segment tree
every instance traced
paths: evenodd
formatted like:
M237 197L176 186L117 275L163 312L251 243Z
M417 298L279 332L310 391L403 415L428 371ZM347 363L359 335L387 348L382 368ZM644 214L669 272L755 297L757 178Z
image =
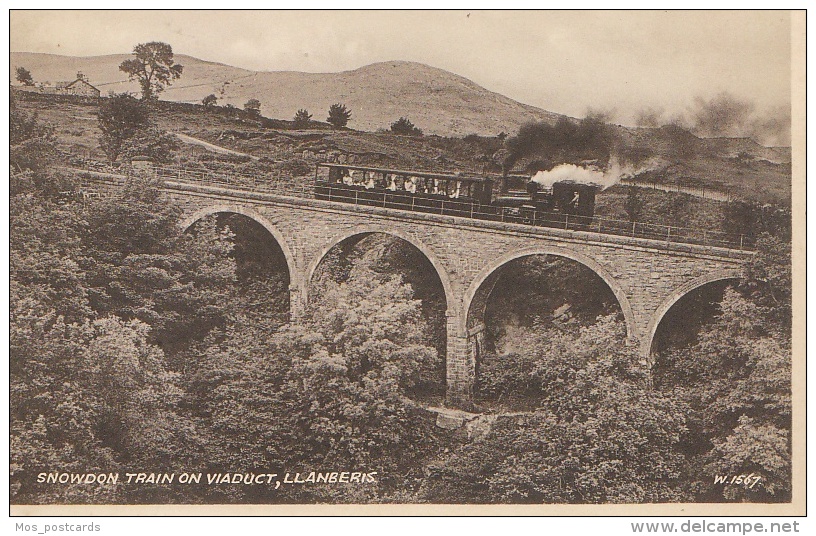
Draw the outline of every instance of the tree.
M299 109L295 115L294 118L295 125L300 128L307 127L310 121L311 121L312 115L308 113L307 109Z
M38 122L37 114L28 114L17 106L13 95L11 95L9 110L9 164L10 168L9 185L10 195L27 194L37 194L44 199L65 201L65 196L76 190L77 182L74 176L57 167L55 163L62 158L57 149L53 129Z
M496 376L494 370L483 370L482 374L494 376L492 385L514 393L521 387L537 400L536 411L501 415L483 425L481 435L430 465L420 498L431 502L506 503L605 503L674 502L685 500L683 473L685 458L675 449L684 429L684 414L671 396L651 390L648 372L640 363L638 355L624 344L624 328L609 315L574 336L555 330L535 336L524 357L508 355L503 365L516 368L512 374ZM515 385L504 383L502 376L511 380Z
M411 299L411 289L396 276L383 281L379 275L361 267L344 284L333 284L299 323L272 330L263 322L236 322L228 343L212 346L191 374L191 401L213 424L207 448L210 471L221 471L239 464L256 467L295 466L375 465L383 476L377 483L352 489L317 487L291 487L277 491L258 486L241 488L242 501L336 502L342 500L372 501L387 486L404 491L406 484L422 478L422 459L435 449L432 426L406 397L408 390L432 370L437 352L423 344L419 301Z
M351 117L351 111L347 109L345 105L337 103L330 106L327 121L336 129L342 128L346 126Z
M398 120L392 123L390 128L393 133L401 134L414 135L422 135L422 130L416 127L409 119L401 116Z
M116 95L103 101L99 109L98 116L99 128L103 132L99 144L111 162L115 162L122 153L128 140L132 138L140 131L146 130L150 125L148 108L132 96L126 93Z
M244 105L244 110L250 114L254 116L259 116L260 112L261 104L259 100L254 98L247 101Z
M202 99L202 105L206 108L210 108L215 106L217 102L217 98L214 94L210 94L208 95Z
M228 298L235 279L235 264L228 256L231 249L227 234L210 225L197 224L195 237L184 233L178 228L180 212L159 190L159 181L153 178L134 177L124 185L121 197L111 202L107 199L97 202L87 216L87 227L82 238L86 251L82 262L91 282L90 303L99 314L115 315L125 320L136 318L151 326L151 339L165 345L170 342L175 345L204 335L212 326L223 322L221 310L231 302Z
M26 86L33 86L34 82L31 73L24 67L21 66L16 68L16 80L22 84Z
M170 337L177 342L179 334L191 335L206 317L227 302L234 274L225 239L212 233L204 244L199 233L195 240L178 229L178 210L161 202L158 190L143 181L125 186L121 200L97 200L92 207L66 199L54 204L37 189L10 197L10 341L9 360L12 391L10 395L11 493L17 503L51 503L130 502L156 502L153 490L108 487L99 491L70 485L58 488L35 482L38 472L50 467L99 472L120 471L131 463L168 470L176 463L192 466L181 442L198 436L178 410L181 392L176 386L177 375L169 370L165 353L151 341L175 328ZM17 145L38 136L37 129L27 125L15 131ZM137 319L148 318L159 330Z
M133 51L134 59L125 60L120 64L119 69L129 75L129 80L138 80L142 93L142 100L157 99L160 92L174 80L179 78L182 74L183 66L174 62L172 48L169 44L161 42L149 42L136 45Z
M792 292L790 244L777 236L763 233L757 240L757 254L746 267L738 290L728 289L719 305L719 313L702 330L690 346L670 349L658 355L653 372L655 387L683 401L688 407L688 431L683 441L691 469L688 479L698 501L790 502L791 482L791 298ZM753 474L761 479L752 486L712 485L710 474Z
M100 140L100 146L106 154L111 162L115 162L120 156L129 157L140 155L149 156L160 162L167 162L178 147L175 137L160 129L151 122L148 109L144 103L127 94L119 94L106 99L100 107L98 114L99 127L102 132Z
M773 318L763 307L746 299L733 290L727 290L721 303L719 316L699 334L697 343L658 356L653 373L655 387L686 404L688 428L682 443L689 459L688 483L700 502L745 501L764 502L790 502L791 482L791 352L789 334L777 332ZM754 487L712 484L710 474L753 474L761 478Z
M767 319L772 321L777 326L776 330L783 333L785 337L790 337L791 323L792 292L791 249L790 242L780 238L779 233L775 234L764 232L756 239L756 253L746 267L744 276L746 286L751 293L753 301L760 306Z
M644 203L638 188L633 186L629 186L626 200L624 206L628 218L630 222L636 222L640 220L643 213Z

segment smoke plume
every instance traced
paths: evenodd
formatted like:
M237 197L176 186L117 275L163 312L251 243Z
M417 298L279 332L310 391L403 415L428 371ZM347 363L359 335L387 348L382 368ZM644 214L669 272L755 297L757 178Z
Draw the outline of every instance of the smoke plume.
M791 142L791 115L789 107L778 107L767 111L764 115L756 117L750 122L750 135L753 139L766 146L790 146Z
M555 124L541 123L529 123L521 127L517 135L507 139L506 146L509 154L503 163L508 170L520 160L527 157L537 157L546 169L560 162L580 162L586 160L608 161L618 143L617 136L611 127L597 117L591 116L579 121L567 118L561 118Z
M695 109L692 117L694 122L693 130L695 134L705 137L739 137L747 134L751 116L755 107L753 103L738 98L726 92L724 92L707 101L700 97L695 98Z
M616 184L623 178L629 177L644 172L645 168L636 170L630 166L621 166L613 156L606 170L601 170L594 167L583 167L567 163L561 164L547 171L539 171L530 179L545 188L551 188L556 182L572 182L597 186L604 190Z
M611 123L617 117L617 113L616 109L604 108L605 109L589 107L585 115L585 121L594 121L604 123Z
M791 120L789 107L782 106L759 112L752 101L737 97L727 92L723 92L709 99L697 97L685 113L679 113L666 120L663 110L644 108L635 115L636 126L654 128L669 125L685 129L700 137L749 137L761 145L770 146L790 146L790 130Z
M661 127L664 123L662 118L663 114L663 110L649 107L639 111L635 119L637 127L656 128Z

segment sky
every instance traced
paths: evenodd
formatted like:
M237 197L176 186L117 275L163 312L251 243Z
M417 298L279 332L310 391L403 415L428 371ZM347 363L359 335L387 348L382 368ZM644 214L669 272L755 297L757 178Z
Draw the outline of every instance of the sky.
M765 11L556 11L170 11L10 11L10 50L82 56L129 53L136 43L156 40L171 43L173 52L253 70L276 71L334 72L353 69L375 62L393 60L417 61L459 74L488 89L530 105L582 118L589 109L608 112L615 121L630 125L640 109L653 108L668 118L690 111L696 98L710 99L723 92L753 103L758 111L790 107L790 16L787 12Z

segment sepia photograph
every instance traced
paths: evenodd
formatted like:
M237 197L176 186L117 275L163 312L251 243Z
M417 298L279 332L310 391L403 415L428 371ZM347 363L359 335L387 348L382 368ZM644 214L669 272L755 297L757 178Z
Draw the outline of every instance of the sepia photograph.
M280 515L457 514L803 515L805 510L804 143L804 11L184 10L11 10L9 14L9 495L11 515Z

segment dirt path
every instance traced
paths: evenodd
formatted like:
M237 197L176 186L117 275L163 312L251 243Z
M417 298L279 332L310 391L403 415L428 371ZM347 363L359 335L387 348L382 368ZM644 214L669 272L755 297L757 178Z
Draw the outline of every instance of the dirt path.
M260 160L258 157L241 152L225 148L181 133L173 132L172 134L175 136L181 141L188 144L199 145L211 151L222 154L226 154L238 156L246 156L256 161Z

